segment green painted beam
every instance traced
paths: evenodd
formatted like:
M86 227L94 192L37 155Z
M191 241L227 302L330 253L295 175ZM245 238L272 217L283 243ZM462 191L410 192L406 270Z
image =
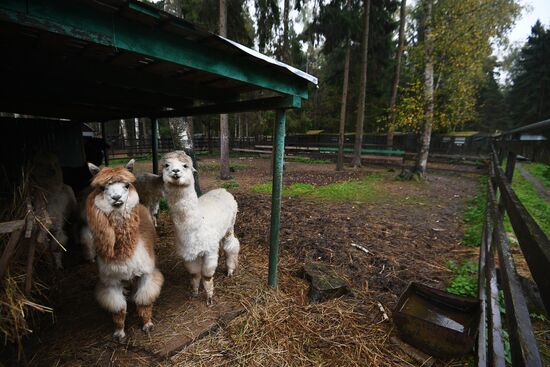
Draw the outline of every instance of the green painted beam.
M209 105L205 105L162 112L162 113L155 115L158 117L167 117L188 116L214 114L233 113L265 110L284 109L293 109L301 107L301 98L296 96L290 96L285 96L273 97L235 102L221 103Z
M190 41L164 30L159 26L147 26L123 17L117 13L111 14L97 10L80 2L68 1L29 0L25 2L16 0L4 0L0 5L0 19L43 30L140 54L156 59L172 62L187 67L248 83L278 92L308 98L307 81L298 77L293 77L282 72L274 75L273 70L214 48L206 46L199 41ZM121 6L136 5L133 1Z
M275 125L275 134L273 158L272 202L271 213L270 243L268 277L268 283L269 287L276 288L277 284L277 279L279 252L280 218L281 211L282 191L283 168L284 156L286 113L285 109L277 110L277 115Z

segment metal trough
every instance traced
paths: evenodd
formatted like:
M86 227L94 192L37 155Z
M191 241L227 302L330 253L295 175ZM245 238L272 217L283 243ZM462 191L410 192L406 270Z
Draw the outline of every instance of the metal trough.
M393 312L393 320L400 338L411 345L431 355L442 358L453 357L463 355L471 351L476 339L480 315L480 304L478 300L451 294L437 289L413 282L407 288L400 298L396 307Z

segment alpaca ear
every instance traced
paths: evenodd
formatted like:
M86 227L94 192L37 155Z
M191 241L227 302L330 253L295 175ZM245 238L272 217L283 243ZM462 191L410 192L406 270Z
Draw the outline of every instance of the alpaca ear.
M128 169L128 171L133 172L134 167L135 159L131 159L126 165L126 169Z
M197 168L196 170L193 166L192 168L192 172L197 173L198 173Z
M92 176L95 176L100 170L100 168L92 163L88 162L88 167L90 172Z

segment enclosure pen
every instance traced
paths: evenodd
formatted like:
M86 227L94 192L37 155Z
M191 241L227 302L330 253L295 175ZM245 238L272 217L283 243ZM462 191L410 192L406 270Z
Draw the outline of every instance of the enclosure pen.
M285 110L301 108L302 100L308 98L310 86L318 86L317 78L228 39L205 31L191 23L141 1L53 1L33 0L23 1L7 0L0 3L0 45L3 56L0 66L4 86L0 92L0 109L11 126L24 128L31 123L39 123L47 132L51 123L63 124L64 131L72 133L63 140L57 131L50 140L31 134L19 135L4 148L15 152L34 145L38 149L54 149L73 173L85 167L86 160L80 128L84 122L100 122L105 147L106 129L111 120L146 118L151 120L150 143L153 171L157 174L159 149L158 123L160 118L254 111L278 111L279 120L274 121L279 136L277 150L279 158L275 161L274 180L280 184L282 175L282 155L284 151ZM270 254L273 259L278 249L278 239L281 192L274 189L272 240ZM15 244L19 242L21 229L16 229L0 260L0 272L7 275ZM27 286L28 291L35 257L34 244L28 249ZM78 177L67 175L79 189L87 185L87 177ZM24 242L35 241L41 227L37 219L32 238L27 230ZM269 272L269 285L276 286L276 260ZM109 165L109 150L103 148L104 165ZM17 163L22 164L16 158L12 174L16 177ZM23 225L22 217L15 217L18 225Z

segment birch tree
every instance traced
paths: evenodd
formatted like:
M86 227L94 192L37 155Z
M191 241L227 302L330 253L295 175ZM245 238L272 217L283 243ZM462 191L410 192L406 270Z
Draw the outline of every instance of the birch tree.
M364 122L365 118L365 102L366 92L367 72L368 50L369 28L370 6L370 0L364 0L364 27L362 43L361 66L360 76L359 93L357 112L357 117L355 138L354 153L352 164L355 167L361 167L361 158Z

